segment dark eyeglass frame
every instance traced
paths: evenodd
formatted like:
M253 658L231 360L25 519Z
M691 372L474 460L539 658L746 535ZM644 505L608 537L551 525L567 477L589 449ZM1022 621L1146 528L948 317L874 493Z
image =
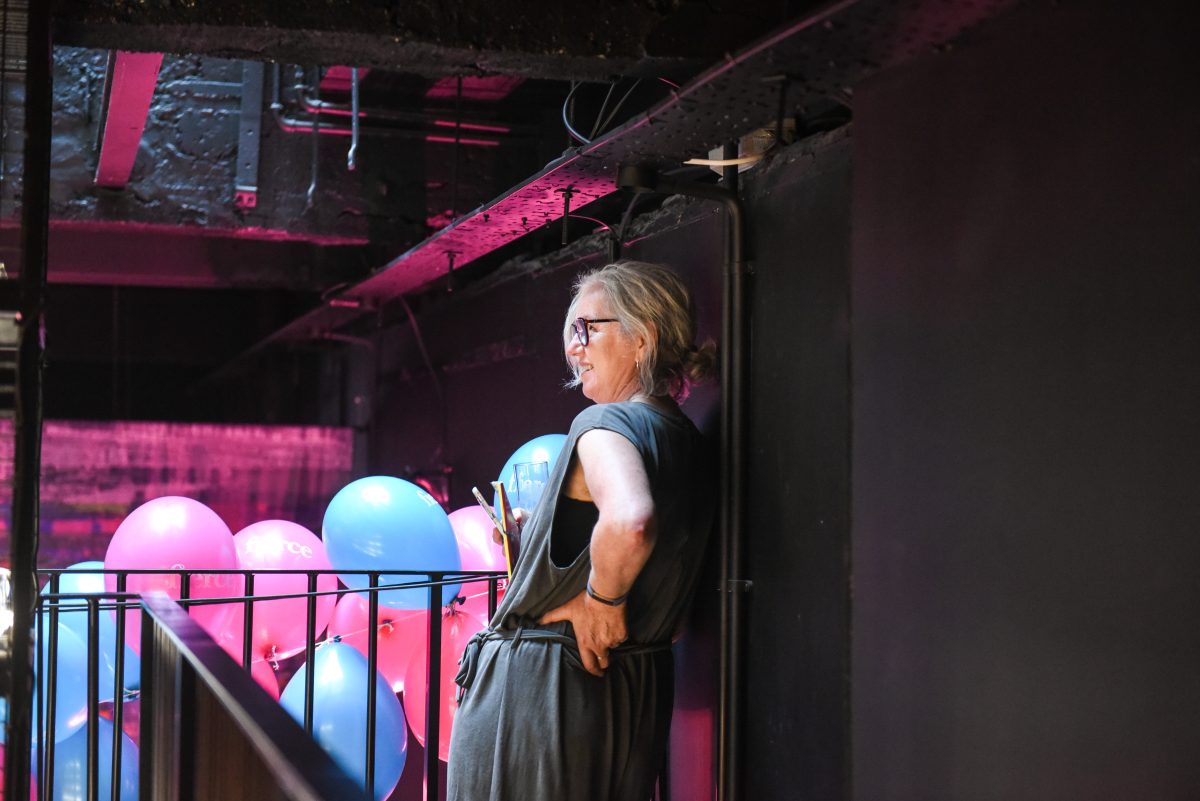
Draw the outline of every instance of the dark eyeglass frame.
M590 339L589 328L590 324L613 322L620 322L615 318L592 318L578 317L572 322L573 331L581 346L588 347Z

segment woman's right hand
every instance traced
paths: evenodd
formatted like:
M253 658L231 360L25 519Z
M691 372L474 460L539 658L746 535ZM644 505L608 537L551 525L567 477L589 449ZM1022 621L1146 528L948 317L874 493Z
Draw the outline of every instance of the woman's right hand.
M523 508L518 507L514 507L512 511L514 520L516 521L519 534L524 522L531 514ZM492 538L495 544L499 545L503 545L503 537L499 529L494 527L492 533Z

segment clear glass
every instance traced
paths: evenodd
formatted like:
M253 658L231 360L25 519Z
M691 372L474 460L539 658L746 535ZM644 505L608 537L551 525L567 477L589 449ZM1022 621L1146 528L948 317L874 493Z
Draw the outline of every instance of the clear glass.
M515 506L531 511L536 508L548 479L549 465L547 461L518 463L514 465L515 483L513 502Z

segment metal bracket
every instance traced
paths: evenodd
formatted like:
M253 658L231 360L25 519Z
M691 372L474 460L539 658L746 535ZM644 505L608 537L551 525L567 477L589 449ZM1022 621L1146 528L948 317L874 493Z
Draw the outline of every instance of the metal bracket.
M243 62L243 75L237 151L237 163L234 204L241 209L255 208L257 204L257 177L259 164L261 127L263 108L263 86L264 66L261 62Z
M556 189L554 193L561 193L563 197L562 234L561 244L565 246L569 242L568 230L568 226L570 215L570 208L571 198L578 192L570 185L566 186L568 187Z

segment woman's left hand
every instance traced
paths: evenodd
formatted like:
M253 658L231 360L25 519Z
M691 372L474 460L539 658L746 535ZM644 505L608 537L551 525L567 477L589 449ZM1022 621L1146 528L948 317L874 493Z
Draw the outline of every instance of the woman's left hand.
M627 637L625 614L625 605L611 606L599 603L588 596L586 592L581 592L567 603L544 614L539 622L543 624L564 621L570 622L573 627L581 660L585 669L594 675L602 677L609 664L610 650L625 641Z

